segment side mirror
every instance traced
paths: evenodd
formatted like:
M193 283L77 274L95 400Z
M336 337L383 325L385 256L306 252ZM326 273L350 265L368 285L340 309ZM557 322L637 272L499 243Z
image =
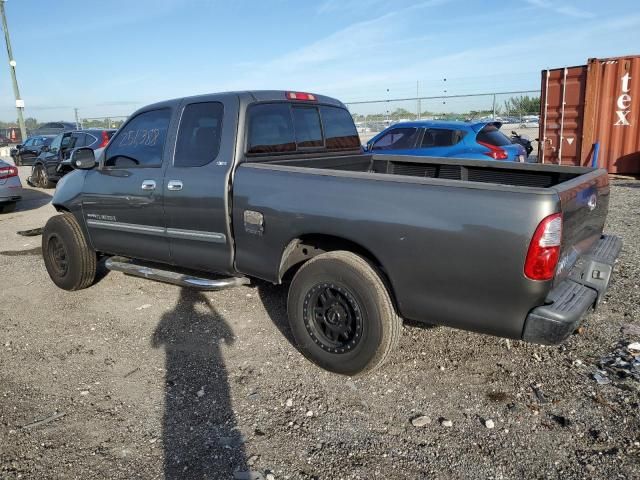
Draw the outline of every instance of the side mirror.
M18 149L20 149L24 146L21 144L17 144L15 148Z
M95 167L96 163L94 151L90 148L79 148L72 151L70 156L71 164L74 168L85 170L91 169Z
M46 145L45 145L41 147L41 151L44 152L48 152L50 151L50 147ZM20 148L20 147L21 146L17 147Z

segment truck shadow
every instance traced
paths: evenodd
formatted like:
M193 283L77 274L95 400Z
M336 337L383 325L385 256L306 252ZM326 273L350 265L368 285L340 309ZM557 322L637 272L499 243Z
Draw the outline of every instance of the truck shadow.
M252 284L255 285L256 289L265 309L271 320L281 333L294 348L298 349L297 345L291 331L288 320L287 311L287 294L289 287L289 283L287 282L281 285L277 285L258 279L252 279Z
M21 200L17 202L16 208L16 212L35 210L49 203L52 198L52 194L47 193L40 190L33 189L28 187L24 187Z
M166 354L165 400L163 424L164 471L165 479L208 478L233 478L234 472L247 470L242 436L238 430L231 400L228 376L221 351L221 343L230 344L234 341L233 333L223 317L216 310L207 297L200 292L183 288L174 308L163 315L153 336L152 343L153 348L164 347Z

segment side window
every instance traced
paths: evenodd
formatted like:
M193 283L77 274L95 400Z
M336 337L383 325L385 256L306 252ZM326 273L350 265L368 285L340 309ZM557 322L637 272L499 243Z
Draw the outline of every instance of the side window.
M465 132L458 130L428 128L425 131L421 145L422 148L438 147L451 146L455 145L461 141L465 135Z
M85 144L85 134L83 133L75 133L71 135L71 141L69 146L68 149L78 148L84 146Z
M413 148L417 139L418 129L414 128L394 128L385 134L375 142L372 149L375 150L393 150Z
M320 108L324 130L326 149L335 149L360 148L360 140L355 125L351 116L347 110L338 107L322 106Z
M174 167L198 167L206 165L216 158L220 149L221 131L224 109L222 104L218 102L191 103L184 108L179 129L174 161Z
M88 134L85 134L85 142L84 146L86 146L88 147L93 145L97 140L97 139L94 135L90 134L86 133Z
M24 147L28 147L37 146L36 141L36 139L32 138L30 139L28 139L23 145Z
M321 124L318 110L314 107L292 107L296 142L298 148L304 148L323 147L323 142Z
M104 167L128 168L145 167L160 167L171 114L171 110L167 108L145 112L140 114L127 123L110 144L106 152Z
M276 103L272 104L258 104L250 107L248 115L248 140L247 153L251 154L270 153L278 153L296 151L296 146L294 132L289 104L285 103Z
M63 138L63 135L57 135L53 140L50 145L50 153L54 154L58 152L61 146Z
M71 149L74 145L76 141L77 137L74 136L70 134L65 134L62 138L61 142L61 146L60 149L64 151Z

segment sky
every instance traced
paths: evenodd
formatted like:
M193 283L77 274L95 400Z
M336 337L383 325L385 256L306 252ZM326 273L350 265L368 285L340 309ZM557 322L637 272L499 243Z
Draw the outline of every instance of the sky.
M345 102L427 96L539 89L541 69L584 64L588 58L640 54L640 4L639 0L599 1L523 0L519 1L405 0L261 0L7 0L6 9L21 94L25 102L25 116L45 120L72 120L77 107L81 118L128 115L145 104L165 99L221 91L252 89L279 89L309 91L334 96ZM0 68L0 120L15 120L15 106L5 51L0 52L7 68Z

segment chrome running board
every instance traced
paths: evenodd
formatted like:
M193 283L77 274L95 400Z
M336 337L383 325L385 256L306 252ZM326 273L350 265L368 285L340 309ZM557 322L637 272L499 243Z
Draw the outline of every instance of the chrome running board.
M165 270L136 263L131 259L124 257L114 256L107 259L105 265L109 270L122 272L126 274L148 279L204 291L214 291L249 284L249 279L245 277L231 277L215 279L206 278Z

